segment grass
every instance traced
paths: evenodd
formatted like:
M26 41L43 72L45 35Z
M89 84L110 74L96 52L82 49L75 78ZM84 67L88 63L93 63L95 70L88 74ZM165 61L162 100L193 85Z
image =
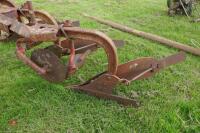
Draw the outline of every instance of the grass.
M64 88L64 85L68 85L80 82L79 76L86 80L95 74L102 71L105 65L106 61L104 52L100 50L89 58L86 65L75 75L61 84L51 84L37 76L32 70L16 59L15 54L15 42L8 42L6 43L0 43L0 103L0 131L5 132L124 132L169 132L173 133L178 132L185 132L189 133L200 132L200 58L187 53L187 60L181 64L175 65L163 71L150 79L134 82L129 86L120 85L116 88L116 92L127 97L131 97L131 93L137 92L139 96L138 99L142 102L142 106L136 109L123 107L114 102L102 100L69 90ZM126 34L91 21L81 16L80 13L86 12L91 15L115 21L137 29L153 33L196 47L200 47L200 27L199 23L189 23L186 17L181 16L171 17L167 16L166 0L100 0L96 1L92 0L32 0L36 9L46 10L59 19L77 19L81 21L81 27L86 28L95 29L103 31L113 39L122 39L126 41L126 45L118 50L120 63L123 63L130 60L145 56L152 56L159 59L163 57L178 52L175 49L163 46L153 42ZM13 127L9 122L13 120L17 122ZM25 0L15 0L19 4Z

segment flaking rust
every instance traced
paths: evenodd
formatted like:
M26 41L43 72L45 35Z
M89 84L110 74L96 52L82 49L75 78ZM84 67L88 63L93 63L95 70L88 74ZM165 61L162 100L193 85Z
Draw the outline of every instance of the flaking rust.
M12 34L17 34L16 53L19 60L20 60L33 69L39 75L46 80L50 82L58 83L62 82L75 73L84 63L88 55L100 48L102 48L106 52L108 64L107 70L95 76L88 81L72 87L71 88L75 90L84 92L90 95L102 98L116 101L124 105L131 105L136 107L140 104L136 100L113 95L113 90L117 84L123 84L127 85L136 80L140 80L148 78L154 75L162 69L185 60L185 54L181 52L163 59L159 60L149 57L140 58L124 64L118 64L117 47L121 46L123 45L122 41L117 40L113 40L103 33L98 31L83 29L78 27L79 23L76 21L67 20L63 22L58 22L51 16L48 13L34 10L30 1L27 2L19 8L14 4L8 0L4 0L0 2L5 9L1 8L0 19L0 27L1 31L7 33L8 36L3 39L11 39ZM33 51L31 57L26 56L27 51L42 43L43 42L48 42L53 44L43 49L37 49ZM62 63L61 58L65 56L69 56L67 63Z

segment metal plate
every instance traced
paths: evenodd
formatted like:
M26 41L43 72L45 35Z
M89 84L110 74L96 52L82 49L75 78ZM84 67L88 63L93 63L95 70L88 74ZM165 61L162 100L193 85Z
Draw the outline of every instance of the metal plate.
M124 64L119 65L118 68L117 72L117 76L122 79L126 79L130 81L137 80L145 79L150 77L154 75L161 70L165 68L174 64L180 63L186 59L185 53L183 52L179 52L179 53L169 56L161 60L157 60L153 58L149 57L141 58L128 62Z
M33 52L31 56L31 60L39 66L44 68L48 71L47 72L45 75L41 75L43 78L50 82L58 83L59 82L63 82L65 80L67 68L66 66L62 64L60 60L54 53L47 49L40 49L33 51Z
M113 94L113 90L115 86L119 83L120 83L120 79L118 77L104 73L97 75L88 81L84 83L81 85L75 86L71 88L78 91L82 91L85 92L90 95L100 98L111 100L113 100L119 103L124 105L125 106L130 106L137 107L139 106L139 102L133 99L131 99L124 97L118 96Z
M47 49L54 53L57 57L61 58L62 56L62 48L56 45L51 45L45 48L46 49Z
M146 58L141 58L128 62L124 64L119 65L118 67L117 76L122 79L126 79L130 81L145 71L150 68L152 68L152 65L159 63L154 59L149 57L144 57ZM150 77L154 75L157 71L155 70L156 71L152 71L147 73L138 79L142 79Z

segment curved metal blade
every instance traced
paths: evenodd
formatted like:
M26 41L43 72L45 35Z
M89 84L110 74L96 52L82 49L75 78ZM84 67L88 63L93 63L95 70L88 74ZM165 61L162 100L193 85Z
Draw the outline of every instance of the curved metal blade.
M40 49L33 51L33 52L31 56L31 60L37 64L37 65L46 69L47 71L47 73L43 75L41 75L44 79L50 82L55 82L55 83L64 81L66 76L67 67L61 63L60 59L52 52L50 50L46 49Z

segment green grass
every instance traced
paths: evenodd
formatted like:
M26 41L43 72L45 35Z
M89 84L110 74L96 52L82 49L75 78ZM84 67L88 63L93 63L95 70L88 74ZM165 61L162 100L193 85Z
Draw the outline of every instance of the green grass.
M102 71L106 62L106 58L104 52L100 50L89 58L86 65L75 75L62 84L51 84L37 76L32 70L16 59L15 54L15 42L0 43L0 131L5 132L102 132L169 132L173 133L178 132L200 132L200 58L187 53L187 58L185 62L171 67L151 78L146 80L133 82L130 86L125 86L121 85L116 88L116 92L127 97L131 97L131 93L136 92L139 94L138 100L142 101L142 106L137 109L123 107L114 102L102 100L69 90L64 88L64 85L68 85L80 82L79 76L86 80L95 74ZM171 17L167 16L166 0L69 0L32 0L36 9L46 10L59 19L72 19L81 21L81 27L106 31L107 35L114 39L122 39L126 41L126 45L118 50L119 58L121 63L144 56L152 56L159 59L163 57L178 52L175 49L166 47L150 41L129 35L96 23L89 20L79 14L85 12L91 15L115 21L137 29L153 33L196 47L200 47L200 23L189 23L186 17L181 16ZM14 126L9 125L9 120L16 120L17 124ZM24 0L16 0L19 5Z

